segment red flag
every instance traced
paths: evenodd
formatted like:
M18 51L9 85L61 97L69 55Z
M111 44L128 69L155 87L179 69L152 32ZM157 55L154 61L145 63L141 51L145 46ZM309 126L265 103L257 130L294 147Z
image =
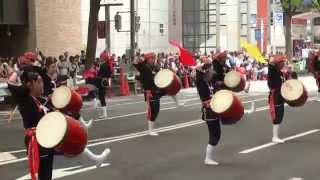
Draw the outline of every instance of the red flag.
M191 52L190 52L186 49L181 46L178 42L174 40L170 40L169 43L174 46L178 48L179 48L180 54L181 63L186 66L192 66L196 65L196 61L193 58L193 56Z

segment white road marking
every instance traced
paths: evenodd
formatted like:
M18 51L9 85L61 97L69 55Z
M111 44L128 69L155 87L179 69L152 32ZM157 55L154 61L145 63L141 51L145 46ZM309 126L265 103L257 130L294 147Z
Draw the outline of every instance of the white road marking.
M13 155L11 154L13 153L5 152L0 152L0 162L6 161L13 160L17 159L17 157Z
M57 179L68 176L85 172L93 170L98 168L95 166L84 167L81 165L77 166L75 166L66 168L54 169L53 172L52 179ZM27 180L31 179L30 174L27 174L23 176L16 179L17 180ZM103 163L100 168L109 166L111 164L107 163Z
M291 178L287 179L289 180L304 180L304 178L298 177L293 177Z
M116 142L115 139L120 139L120 140L124 138L133 139L131 138L127 138L132 136L129 135L131 135L135 137L140 137L145 135L142 135L146 132L139 132L137 133L129 134L116 137L102 138L95 139L91 140L88 141L91 142L95 142L100 140L104 140L108 141L103 143L103 144L112 142ZM0 166L19 162L27 160L26 156L25 158L23 158L12 160L1 162L0 161ZM256 112L263 111L269 109L269 107L268 106L264 106L256 109ZM27 152L24 150L18 150L14 151L8 151L8 153L14 153ZM312 101L316 99L316 97L312 97L311 99L310 97L308 101ZM195 122L200 120L195 120L197 121L190 121L186 123L197 123ZM162 127L165 128L170 128L170 126L166 127ZM178 126L179 126L179 124L175 125ZM176 107L172 108L173 109ZM202 122L204 123L203 120ZM145 113L144 111L143 113ZM186 127L188 127L187 125ZM160 127L159 129L161 129ZM98 143L97 145L99 145ZM91 146L93 146L92 144Z
M241 151L241 152L238 153L240 154L246 154L250 153L266 148L273 146L278 144L279 143L269 142L271 143L264 144L256 147ZM320 129L316 129L312 130L302 133L292 136L282 139L285 141L287 141L298 138L312 134L313 134L320 131Z
M117 119L127 117L141 115L146 114L146 111L144 111L142 112L132 113L124 115L115 116L111 117L109 117L106 119L99 118L94 121L96 122L104 121L108 120ZM262 98L258 99L249 101L244 101L243 104L248 103L260 101L267 100L267 98ZM172 106L174 107L160 108L160 111L170 110L175 109L180 107ZM193 104L188 104L181 107L187 107L194 106L202 104L203 103L191 103Z
M88 147L91 147L109 143L122 141L125 140L131 139L148 135L148 131L144 131L136 133L135 133L119 136L112 137L108 138L104 141L96 143L88 144ZM156 132L162 132L171 131L176 129L180 129L186 127L188 127L204 123L204 121L200 120L194 120L196 121L185 122L187 123L182 123L175 125L155 129ZM27 157L26 157L18 159L1 162L0 161L0 166L15 163L25 161L27 160ZM90 140L93 141L95 140Z
M102 142L92 143L87 146L89 147L97 146L99 145L106 144L114 142L118 142L139 137L147 136L148 135L148 131L143 131L141 132L133 133L116 137L110 138L101 139L93 140L89 141L92 142L100 141ZM205 121L201 120L196 120L185 123L182 123L175 125L159 128L154 130L154 131L159 133L161 132L165 132L183 128L197 125L205 123Z

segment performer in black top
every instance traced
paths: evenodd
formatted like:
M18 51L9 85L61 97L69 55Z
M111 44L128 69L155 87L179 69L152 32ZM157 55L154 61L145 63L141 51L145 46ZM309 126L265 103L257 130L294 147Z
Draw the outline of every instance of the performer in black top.
M30 158L30 154L34 151L35 146L38 146L39 149L39 160L40 158L39 171L38 176L39 180L51 180L52 178L53 159L54 151L53 149L46 149L39 146L37 144L35 140L35 128L42 117L43 117L47 110L47 108L42 105L45 101L42 97L43 91L43 82L40 74L31 67L23 67L23 71L20 81L17 73L13 73L9 79L8 83L8 87L13 96L18 104L19 110L23 120L23 124L26 131L25 142L28 153L29 160L29 164L32 174L32 179L36 179L36 169L31 168L37 163L33 161L35 157Z
M281 70L284 67L286 59L284 56L276 55L278 56L271 57L269 62L268 69L268 86L270 90L268 104L269 102L269 108L271 116L273 123L273 134L272 141L276 143L284 143L284 141L279 138L279 131L280 125L282 122L284 114L284 100L281 95L281 88L282 84L285 80L285 78Z
M157 87L154 83L154 76L160 69L161 68L154 66L155 56L152 52L147 54L141 55L141 57L137 57L134 63L135 68L139 71L140 74L139 79L143 87L144 91L145 100L147 104L148 120L148 125L149 135L153 136L157 136L159 134L153 131L155 122L157 117L160 110L160 98L166 94L166 93Z
M53 57L47 57L45 63L45 73L43 73L42 77L44 85L44 94L42 94L46 97L49 97L53 92L54 88L56 88L57 69L57 66L55 61Z
M221 136L220 117L210 108L210 104L211 98L216 92L224 88L224 82L223 84L224 76L224 66L226 58L220 55L219 58L217 56L212 62L212 60L205 58L205 61L195 67L196 69L196 85L200 98L202 102L202 119L206 121L208 127L209 133L209 142L206 149L206 156L204 162L207 165L216 165L220 164L213 159L214 146L218 144Z

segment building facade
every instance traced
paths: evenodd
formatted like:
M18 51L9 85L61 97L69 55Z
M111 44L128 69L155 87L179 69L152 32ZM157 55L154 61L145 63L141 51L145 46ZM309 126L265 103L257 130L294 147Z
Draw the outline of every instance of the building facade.
M181 41L185 47L192 51L199 50L202 52L207 52L218 48L219 49L238 50L240 47L240 38L243 38L252 43L256 43L255 38L256 18L253 22L251 18L257 16L257 1L255 0L202 0L170 0L169 5L170 3L169 10L170 14L169 19L178 19L174 21L169 21L169 39L181 39ZM180 24L182 28L179 28Z
M169 19L168 4L168 0L155 1L153 0L135 0L135 7L137 14L140 18L140 28L136 35L136 39L137 47L143 52L151 51L156 52L166 52L173 51L168 42L168 23ZM123 6L118 6L110 7L110 20L111 18L110 27L111 53L114 53L120 56L125 53L128 54L130 47L130 32L116 32L115 27L114 18L117 12L128 12L130 8L130 1L126 0L118 1L123 3ZM89 0L82 0L82 30L83 28L82 37L82 42L84 48L86 46L87 36L87 31L89 11ZM129 13L121 13L122 25L122 31L130 31L130 18ZM98 39L96 57L105 49L106 45L105 39ZM99 21L105 21L105 11L104 7L100 7L99 16Z
M21 55L24 51L34 51L38 47L46 56L57 56L67 51L73 54L79 53L81 49L81 0L50 0L52 1L44 0L1 0L0 2L2 5L1 17L8 16L14 16L13 13L20 13L24 14L24 17L27 17L25 21L19 23L15 23L18 21L3 21L0 24L0 56L4 57Z

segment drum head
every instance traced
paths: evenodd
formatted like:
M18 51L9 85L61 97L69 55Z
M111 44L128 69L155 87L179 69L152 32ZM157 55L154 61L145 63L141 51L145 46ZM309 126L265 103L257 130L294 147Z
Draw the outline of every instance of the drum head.
M239 86L239 85L241 82L241 74L239 72L233 71L231 71L225 75L224 81L225 85L229 88L234 88L238 86Z
M210 104L211 109L215 112L219 114L226 112L232 105L234 100L233 93L231 91L227 90L221 90L217 92L216 92L212 98Z
M65 117L62 113L58 112L51 112L53 113L49 113L42 118L39 122L36 128L36 137L38 142L42 147L47 148L53 148L60 144L64 137L67 130L67 121Z
M155 85L159 88L165 88L169 86L172 82L174 78L174 74L171 70L165 69L160 71L159 71L156 75L154 79Z
M293 80L288 80L285 82L283 84L281 88L281 94L284 99L288 101L293 101L298 99L303 95L304 91L304 87L302 83L298 80L292 79Z
M70 102L72 95L70 88L69 88L65 86L62 86L54 90L52 97L52 103L56 108L61 109L66 107Z

